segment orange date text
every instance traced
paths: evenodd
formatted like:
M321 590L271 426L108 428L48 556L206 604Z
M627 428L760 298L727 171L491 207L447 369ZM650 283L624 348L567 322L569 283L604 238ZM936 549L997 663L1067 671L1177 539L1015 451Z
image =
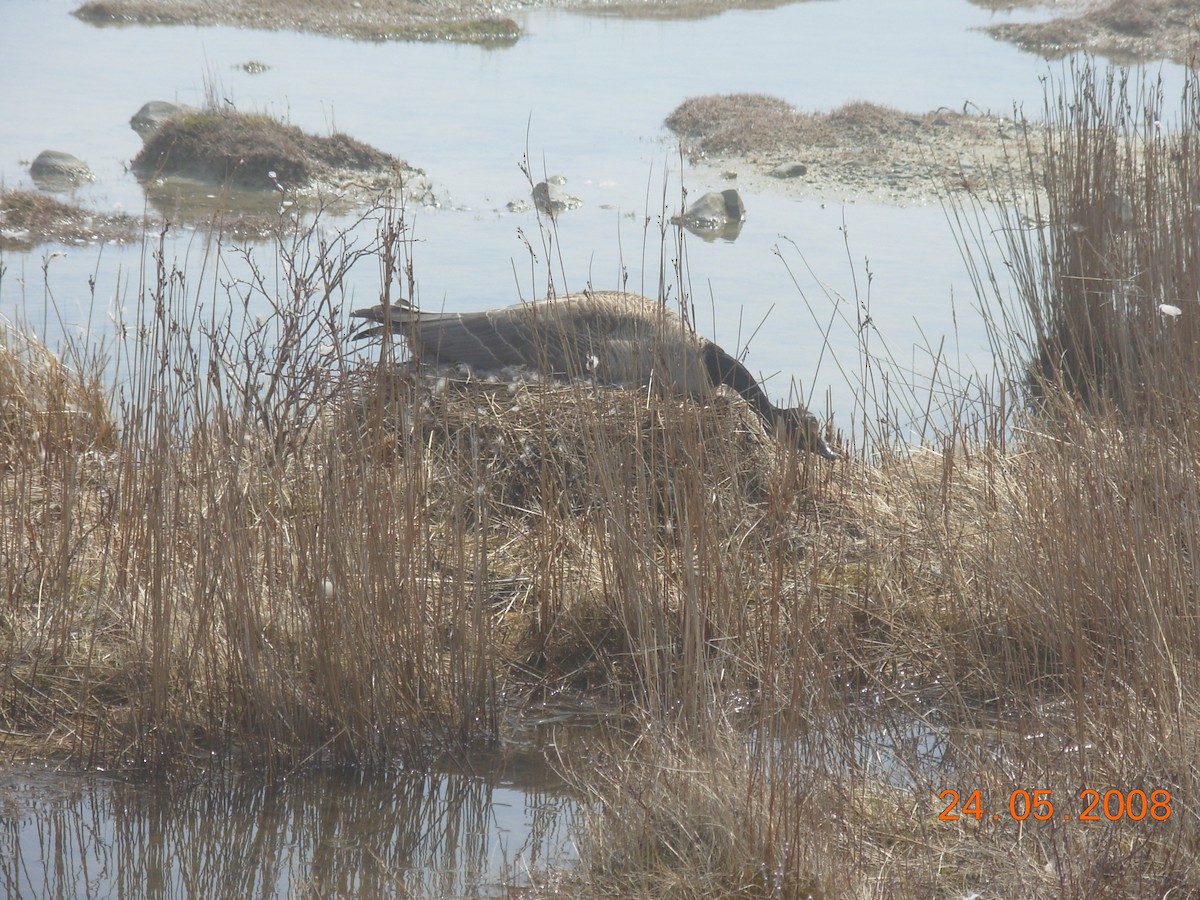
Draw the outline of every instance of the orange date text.
M1135 821L1151 820L1162 821L1171 816L1171 793L1164 789L1146 791L1139 788L1127 791L1085 789L1067 801L1060 799L1056 803L1053 790L1019 788L1010 792L1006 805L994 810L986 808L981 790L976 789L963 796L958 790L945 789L938 795L946 804L937 818L946 821L956 821L966 818L999 820L1003 817L1019 821L1031 819L1042 821L1054 818L1087 822L1130 820Z

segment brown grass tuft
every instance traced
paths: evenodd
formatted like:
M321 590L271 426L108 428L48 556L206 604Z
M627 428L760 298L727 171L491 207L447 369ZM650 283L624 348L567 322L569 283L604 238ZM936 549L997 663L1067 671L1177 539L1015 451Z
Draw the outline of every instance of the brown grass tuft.
M295 126L283 124L267 116L229 111L207 111L179 116L166 123L151 136L133 161L134 170L145 177L180 175L257 190L273 190L277 182L291 188L305 187L339 169L370 173L386 172L400 163L395 158L340 133L327 137L308 135Z
M80 371L63 363L37 340L8 329L0 329L0 453L6 469L51 457L111 452L117 445L117 429L109 408L109 396L103 384L101 367L95 363L86 371Z

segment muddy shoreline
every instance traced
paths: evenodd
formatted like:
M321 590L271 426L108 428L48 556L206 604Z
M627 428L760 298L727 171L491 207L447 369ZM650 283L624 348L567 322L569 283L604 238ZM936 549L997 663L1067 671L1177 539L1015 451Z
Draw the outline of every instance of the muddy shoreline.
M522 31L511 15L527 10L552 7L609 15L655 18L700 18L733 9L757 9L781 6L786 0L622 0L610 3L603 0L513 0L500 4L466 0L428 0L414 3L403 0L356 0L352 2L287 2L283 0L171 0L89 0L72 13L83 20L100 26L129 24L214 26L223 25L270 30L288 29L368 40L422 40L505 45L517 41Z
M788 0L512 0L499 4L468 0L342 0L332 3L273 0L166 0L89 0L74 10L74 16L97 25L223 25L270 30L288 29L368 40L446 41L504 46L519 40L522 31L513 16L529 9L554 8L633 18L691 19L705 17L733 9L762 9L783 6ZM1200 13L1190 0L1081 0L1064 14L1046 21L999 23L984 28L997 38L1052 59L1078 51L1106 56L1120 63L1165 59L1184 64L1197 53ZM1040 8L1043 4L1018 0L973 0L977 5L992 8Z

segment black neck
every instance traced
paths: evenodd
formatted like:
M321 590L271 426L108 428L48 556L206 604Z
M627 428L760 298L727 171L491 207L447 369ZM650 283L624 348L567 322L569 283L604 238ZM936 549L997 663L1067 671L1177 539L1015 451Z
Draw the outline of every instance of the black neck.
M746 367L736 359L711 342L706 342L702 353L707 372L714 385L725 384L732 388L748 401L757 414L769 425L775 425L779 411L769 400L759 384Z

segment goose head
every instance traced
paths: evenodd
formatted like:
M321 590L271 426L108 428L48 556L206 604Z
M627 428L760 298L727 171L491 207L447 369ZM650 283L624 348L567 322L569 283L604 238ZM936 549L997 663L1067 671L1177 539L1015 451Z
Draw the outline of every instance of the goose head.
M776 432L783 439L792 441L801 451L812 453L828 460L836 460L841 457L829 444L824 437L823 429L815 416L802 407L795 408L774 408L773 422Z

